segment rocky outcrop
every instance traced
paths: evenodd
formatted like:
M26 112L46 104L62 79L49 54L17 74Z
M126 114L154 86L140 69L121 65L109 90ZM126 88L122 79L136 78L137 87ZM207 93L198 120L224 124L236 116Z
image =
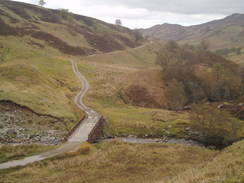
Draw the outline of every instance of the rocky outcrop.
M66 133L65 127L65 123L61 120L51 116L43 115L38 114L31 110L26 107L23 107L17 104L10 101L0 101L0 143L34 143L53 144L57 144L61 142Z

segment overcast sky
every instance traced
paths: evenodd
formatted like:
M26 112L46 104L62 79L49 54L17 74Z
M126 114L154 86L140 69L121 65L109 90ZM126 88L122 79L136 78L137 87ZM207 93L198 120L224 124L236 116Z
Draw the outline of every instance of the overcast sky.
M220 19L225 17L234 13L244 13L244 0L44 0L46 3L45 7L50 8L56 9L61 8L69 9L71 12L79 14L96 18L104 21L110 23L114 23L116 19L121 19L123 26L131 28L148 28L154 25L158 24L169 23L185 25L194 25L204 23L216 19ZM34 4L38 4L39 0L15 0Z

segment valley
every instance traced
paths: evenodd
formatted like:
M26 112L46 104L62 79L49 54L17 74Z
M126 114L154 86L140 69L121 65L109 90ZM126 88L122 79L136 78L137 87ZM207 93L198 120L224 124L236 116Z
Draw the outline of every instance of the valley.
M54 10L18 2L0 0L0 163L25 166L8 166L0 171L0 182L59 182L124 183L137 182L143 183L238 182L243 182L244 148L244 132L243 77L241 67L243 63L243 39L238 37L242 30L242 14L236 14L219 21L223 29L222 38L209 33L220 28L215 25L216 21L193 27L186 28L177 26L163 25L163 29L153 33L153 28L141 33L150 37L138 37L138 32L121 26L109 24L96 19L75 14L63 9ZM90 143L86 142L88 136L101 114L106 122L100 132L97 141ZM83 115L87 117L77 128L75 132L65 141L66 136ZM239 41L228 40L230 28L235 30L233 34ZM210 48L204 49L202 43L206 37L210 42ZM210 26L207 37L202 36L206 26ZM26 157L26 163L20 163ZM178 38L174 42L171 38Z

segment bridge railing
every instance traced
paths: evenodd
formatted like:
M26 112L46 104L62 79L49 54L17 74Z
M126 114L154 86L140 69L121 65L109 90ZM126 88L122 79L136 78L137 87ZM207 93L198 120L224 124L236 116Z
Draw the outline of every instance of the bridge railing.
M63 142L64 141L67 141L69 138L74 132L82 123L87 117L86 115L83 115L79 121L70 129L64 138Z
M105 123L105 120L103 116L102 115L94 127L91 131L88 136L88 138L87 142L91 143L95 142L95 141L97 138L101 129Z

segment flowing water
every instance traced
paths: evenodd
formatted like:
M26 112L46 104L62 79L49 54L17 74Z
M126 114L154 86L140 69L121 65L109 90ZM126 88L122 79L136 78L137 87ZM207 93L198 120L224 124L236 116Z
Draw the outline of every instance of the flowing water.
M205 147L204 145L195 141L191 140L182 139L172 138L147 138L129 137L117 137L115 138L109 138L101 140L98 140L98 142L102 142L115 141L117 140L130 143L143 143L141 144L150 143L164 143L179 144L189 146Z

